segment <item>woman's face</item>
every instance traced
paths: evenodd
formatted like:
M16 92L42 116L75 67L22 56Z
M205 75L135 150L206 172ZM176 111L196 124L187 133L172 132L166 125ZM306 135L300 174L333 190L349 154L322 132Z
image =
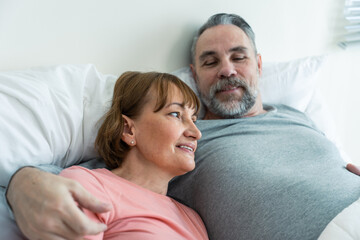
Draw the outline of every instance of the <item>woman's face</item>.
M149 101L144 105L142 113L134 122L135 133L136 149L139 158L145 160L147 164L168 173L172 176L175 176L183 174L194 169L195 165L194 158L194 153L197 147L197 140L201 138L201 133L195 125L196 116L194 116L195 110L183 104L183 95L175 85L171 85L169 90L172 94L165 106L159 112L154 112L157 99L154 90L150 88L149 95Z

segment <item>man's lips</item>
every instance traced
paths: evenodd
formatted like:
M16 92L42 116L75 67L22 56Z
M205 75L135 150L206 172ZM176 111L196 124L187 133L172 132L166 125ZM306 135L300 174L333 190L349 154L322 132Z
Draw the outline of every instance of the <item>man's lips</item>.
M216 93L221 93L232 92L239 89L241 87L237 86L227 86L217 91Z

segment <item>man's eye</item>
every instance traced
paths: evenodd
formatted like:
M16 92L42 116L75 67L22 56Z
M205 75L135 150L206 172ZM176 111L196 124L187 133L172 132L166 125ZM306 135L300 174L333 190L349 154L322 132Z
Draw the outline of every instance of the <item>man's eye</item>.
M247 57L236 57L232 59L235 61L241 61L245 59Z
M168 114L172 116L173 116L177 118L180 118L180 113L178 112L172 112Z
M209 66L215 64L215 62L211 61L213 62L205 62L204 64L205 66Z
M203 62L203 65L206 66L211 66L216 65L217 61L215 60L207 60Z

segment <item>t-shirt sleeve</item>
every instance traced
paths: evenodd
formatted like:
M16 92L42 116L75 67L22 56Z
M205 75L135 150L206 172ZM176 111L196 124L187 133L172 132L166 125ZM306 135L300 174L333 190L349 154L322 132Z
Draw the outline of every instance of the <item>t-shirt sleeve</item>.
M95 197L104 202L108 203L112 203L101 183L99 177L90 170L82 167L74 166L63 170L59 175L68 178L72 179L78 182L88 191ZM107 224L109 221L110 213L94 213L84 208L80 208L91 220ZM86 236L85 239L103 239L103 233L99 233L101 234L90 236Z

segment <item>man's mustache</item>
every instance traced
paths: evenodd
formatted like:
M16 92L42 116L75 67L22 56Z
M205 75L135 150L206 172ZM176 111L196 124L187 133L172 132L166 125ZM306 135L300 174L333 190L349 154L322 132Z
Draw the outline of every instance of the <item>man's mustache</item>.
M222 79L215 84L210 88L210 95L214 95L218 92L223 91L225 91L229 89L229 87L231 88L235 87L236 88L240 87L246 89L244 90L249 90L250 88L250 87L247 83L247 82L237 77L228 77L230 78L226 78Z

